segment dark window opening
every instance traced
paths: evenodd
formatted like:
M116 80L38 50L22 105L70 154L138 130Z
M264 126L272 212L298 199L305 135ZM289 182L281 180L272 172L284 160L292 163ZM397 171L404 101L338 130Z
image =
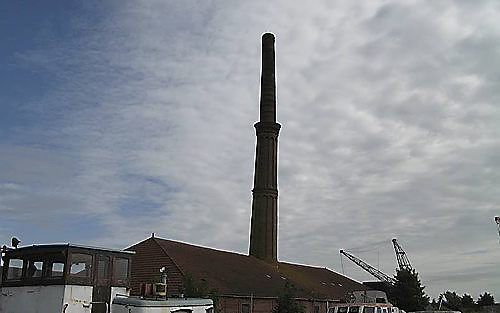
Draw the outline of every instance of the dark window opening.
M31 260L28 262L28 266L26 272L26 277L29 278L40 278L42 277L43 261L37 260Z
M64 271L64 263L62 262L52 262L48 274L49 277L63 277Z
M72 277L86 278L91 277L92 269L92 256L87 254L75 253L71 256L70 275Z
M364 307L363 312L364 313L375 313L375 308L373 307Z
M338 308L337 312L340 313L346 313L348 309L347 307L338 307Z
M349 313L358 313L359 311L359 306L353 306L349 307Z
M117 282L123 282L128 280L129 268L129 260L124 258L116 258L114 259L113 270L113 279Z
M20 280L22 277L22 272L24 264L24 260L20 259L10 259L9 261L7 273L7 280Z
M97 267L97 279L108 279L109 277L109 271L110 261L110 257L105 256L101 256L98 258Z
M239 312L244 313L250 313L250 305L248 303L245 303L241 304L241 311Z
M314 308L314 313L319 313L320 311L320 306L317 306L317 304Z

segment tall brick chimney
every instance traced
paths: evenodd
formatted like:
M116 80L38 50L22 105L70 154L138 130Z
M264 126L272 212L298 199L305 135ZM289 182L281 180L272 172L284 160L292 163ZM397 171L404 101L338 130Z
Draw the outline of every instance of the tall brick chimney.
M276 122L276 95L274 35L266 32L262 37L262 65L260 111L260 121L255 124L257 140L256 149L253 196L249 254L260 259L270 262L277 262L277 236L278 200L277 177L277 166L278 136L281 125Z

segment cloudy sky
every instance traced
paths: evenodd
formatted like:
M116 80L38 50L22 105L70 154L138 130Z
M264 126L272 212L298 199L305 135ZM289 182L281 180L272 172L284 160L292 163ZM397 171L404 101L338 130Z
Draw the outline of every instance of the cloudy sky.
M328 267L360 281L372 278L347 260L340 261L338 250L344 248L392 275L396 266L390 238L397 237L432 297L447 289L476 296L487 290L500 299L500 244L493 217L500 214L500 4L496 1L313 1L307 2L279 1L117 1L2 2L0 9L0 242L7 243L14 234L25 244L67 242L122 248L146 238L154 231L157 236L246 254L248 246L255 139L253 124L258 118L261 34L269 30L276 34L278 119L282 125L279 150L279 259L288 261Z

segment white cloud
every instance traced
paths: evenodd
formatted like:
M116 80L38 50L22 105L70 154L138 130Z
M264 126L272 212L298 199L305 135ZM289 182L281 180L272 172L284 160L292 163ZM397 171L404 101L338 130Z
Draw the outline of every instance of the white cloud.
M286 260L326 266L340 271L338 249L384 242L376 259L368 253L363 256L389 273L396 267L389 239L397 235L432 296L448 288L475 294L487 289L499 296L500 290L489 277L498 276L498 269L488 264L496 260L498 249L492 217L498 214L498 126L498 47L499 39L498 10L494 1L471 6L466 2L391 2L318 1L313 5L301 6L287 2L156 2L120 4L96 25L78 19L73 26L84 35L52 48L21 54L19 60L56 72L60 83L35 107L55 122L45 133L51 144L72 153L59 161L57 151L40 164L30 157L12 163L24 170L11 169L12 175L27 175L26 188L33 188L33 179L44 177L45 188L37 189L37 196L47 198L46 207L77 206L81 215L99 221L91 243L124 247L154 232L161 236L243 253L247 250L255 137L252 125L258 117L260 33L272 30L277 36L278 120L283 126L280 136L280 257ZM16 191L27 202L44 203L28 192ZM462 253L479 249L486 251L464 258ZM351 268L348 274L360 279L367 277ZM18 183L13 179L2 179L1 185ZM52 174L53 168L61 168L59 176ZM459 276L471 274L466 283ZM49 205L61 198L60 205Z

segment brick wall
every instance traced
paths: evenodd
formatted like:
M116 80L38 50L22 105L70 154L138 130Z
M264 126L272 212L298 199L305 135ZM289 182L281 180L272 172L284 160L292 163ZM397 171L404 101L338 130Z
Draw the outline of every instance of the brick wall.
M270 298L255 298L251 299L250 297L229 297L221 296L216 305L216 312L225 313L271 313L276 305L276 299ZM327 313L327 302L319 300L304 300L297 300L304 308L306 313ZM249 312L245 312L244 305L248 305ZM253 303L253 310L250 309L250 304Z
M140 295L140 283L155 283L160 282L161 275L159 270L163 267L167 267L168 285L167 291L169 296L178 295L181 291L183 280L182 274L173 261L166 255L158 244L153 239L149 239L127 249L128 250L137 252L132 258L131 272L132 272L130 281L131 289L131 295Z

